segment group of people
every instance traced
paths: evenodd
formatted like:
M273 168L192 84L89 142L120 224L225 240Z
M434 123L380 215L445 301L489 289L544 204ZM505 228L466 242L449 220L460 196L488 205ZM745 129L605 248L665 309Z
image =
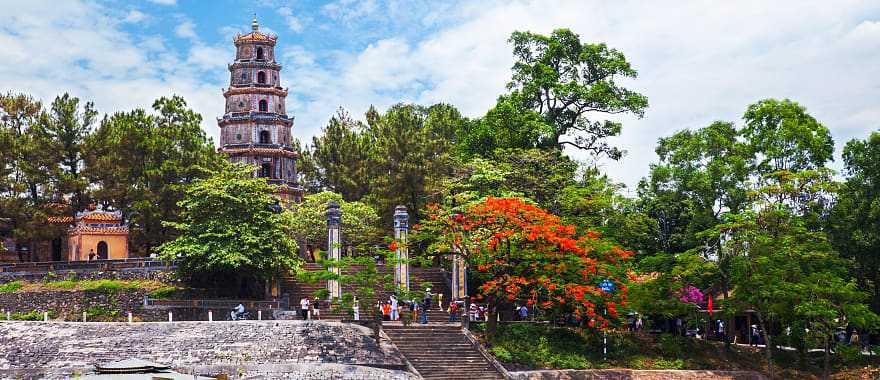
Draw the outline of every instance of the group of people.
M313 319L320 320L320 311L322 307L322 301L316 296L313 301L306 297L303 297L300 301L300 316L302 320L306 320Z

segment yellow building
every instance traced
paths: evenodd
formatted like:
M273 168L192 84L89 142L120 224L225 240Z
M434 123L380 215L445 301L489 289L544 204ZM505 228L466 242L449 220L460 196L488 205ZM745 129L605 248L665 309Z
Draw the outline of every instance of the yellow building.
M78 261L128 258L129 252L128 243L129 227L124 223L120 212L109 212L99 208L92 211L80 212L76 214L74 225L68 230L68 261Z

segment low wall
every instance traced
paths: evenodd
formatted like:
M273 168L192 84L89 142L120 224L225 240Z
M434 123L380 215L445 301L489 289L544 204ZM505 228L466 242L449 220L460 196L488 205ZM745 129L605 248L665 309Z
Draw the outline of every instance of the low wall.
M149 291L144 289L122 289L112 292L95 290L89 291L74 290L70 291L44 291L24 292L20 291L0 293L0 309L3 313L0 319L5 319L5 312L25 314L35 311L39 313L48 312L53 319L74 321L81 320L83 312L100 311L108 317L114 313L121 318L131 311L144 320L150 320L156 316L147 316L148 312L159 316L159 312L146 311L143 307L144 297L148 295Z
M750 371L728 371L706 370L640 370L618 369L604 369L602 370L546 370L510 372L513 380L619 380L623 379L630 380L758 380L767 379L762 374Z
M405 362L394 346L384 342L380 346L370 337L371 331L361 326L331 322L297 321L240 321L233 322L120 323L0 322L0 378L65 378L88 372L93 364L130 358L139 358L169 365L178 369L203 372L211 368L250 368L253 373L273 373L288 371L275 365L305 365L300 368L315 368L311 364L333 364L378 367L388 370L405 370ZM388 371L385 375L376 378L405 378Z
M88 269L69 270L42 272L0 272L0 284L16 281L28 281L32 282L64 280L101 280L105 279L114 280L154 280L167 283L172 283L177 282L174 272L171 270L158 270L146 268L138 268L136 269L112 270L105 271Z

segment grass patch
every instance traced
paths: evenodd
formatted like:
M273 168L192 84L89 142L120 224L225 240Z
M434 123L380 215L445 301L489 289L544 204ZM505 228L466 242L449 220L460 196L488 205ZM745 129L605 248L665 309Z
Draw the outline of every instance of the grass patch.
M16 292L17 291L24 287L24 283L21 281L15 281L0 285L0 293Z
M20 292L43 291L71 291L75 290L114 293L119 290L126 289L141 289L152 290L173 288L161 282L153 280L112 280L108 279L98 280L82 280L69 279L65 280L47 281L34 282L16 281L0 285L0 292Z

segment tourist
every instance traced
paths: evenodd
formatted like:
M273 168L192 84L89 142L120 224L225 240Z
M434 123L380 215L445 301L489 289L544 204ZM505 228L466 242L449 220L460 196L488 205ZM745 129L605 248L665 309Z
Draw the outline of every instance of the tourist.
M479 312L479 308L477 304L475 303L471 303L469 307L469 319L472 323L478 320Z
M454 302L450 302L449 309L449 322L453 322L457 321L458 307L458 306L457 302L452 301Z
M391 307L390 303L386 302L384 303L383 303L381 308L383 317L383 320L388 321L390 321L391 315Z
M303 320L307 320L309 316L309 300L307 297L303 297L300 302L301 308L301 317Z
M754 346L757 347L758 345L759 335L759 331L757 325L752 324L754 325L751 325L751 339L749 343L750 346Z
M521 321L526 321L528 318L528 310L527 306L523 305L519 307L519 317Z
M717 338L720 342L721 341L725 340L725 328L724 321L719 319L717 322L717 328L716 330L717 334Z
M321 307L319 298L317 297L316 296L312 304L313 318L319 320L320 320L320 307Z
M359 302L357 298L358 297L354 297L353 306L353 317L355 321L359 321Z
M399 312L398 307L399 307L397 298L393 295L391 295L390 298L390 320L394 321L399 320Z
M89 261L93 261L94 260L96 255L95 254L94 250L90 250L89 252L88 259Z
M443 293L438 293L437 295L438 305L438 309L442 310L442 305Z
M426 297L421 305L419 305L421 317L421 324L427 324L428 322L428 311L430 307L430 298Z
M415 300L411 300L409 301L408 302L409 311L411 315L410 321L414 321L417 319L418 307L418 306Z
M635 325L635 327L636 331L641 331L643 324L641 316L639 315L636 320Z
M430 304L433 297L432 293L431 292L431 288L427 288L424 295L423 302L423 306L425 306L426 311L429 307L430 309Z

